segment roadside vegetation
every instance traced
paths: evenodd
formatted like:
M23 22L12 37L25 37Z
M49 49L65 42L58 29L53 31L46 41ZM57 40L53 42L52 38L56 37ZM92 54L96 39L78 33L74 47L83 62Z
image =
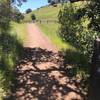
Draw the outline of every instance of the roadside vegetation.
M9 95L6 93L10 93L10 89L13 84L12 83L13 79L14 81L14 77L13 72L19 58L21 54L23 46L22 48L22 46L25 39L26 32L25 28L25 24L17 23L20 19L19 20L19 16L13 16L13 19L12 16L10 14L14 15L16 14L20 14L20 13L13 10L12 9L10 6L10 4L9 0L3 0L5 1L0 1L0 100L2 100L2 97L6 96L4 95ZM13 21L17 21L17 22L13 22ZM21 19L23 18L21 17L20 17ZM11 21L12 19L12 23Z
M21 54L23 47L22 48L23 44L24 40L25 42L26 36L25 24L17 23L13 22L9 25L11 26L11 30L8 34L8 31L4 36L4 34L2 35L1 33L0 38L2 38L2 40L0 42L0 63L1 61L0 66L0 98L1 98L0 100L2 100L2 97L8 94L5 93L9 93L9 92L11 85L14 85L11 83L14 79L13 71Z
M26 24L25 23L21 23L11 22L11 28L12 26L11 34L16 36L17 39L23 44L23 43L26 39L27 32L26 28Z

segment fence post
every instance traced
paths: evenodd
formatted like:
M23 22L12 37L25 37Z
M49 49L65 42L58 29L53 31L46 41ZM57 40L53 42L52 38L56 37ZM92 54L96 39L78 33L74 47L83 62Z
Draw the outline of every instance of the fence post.
M95 40L94 45L94 50L92 60L91 70L90 75L90 80L89 91L89 95L88 100L100 100L100 39L99 38Z

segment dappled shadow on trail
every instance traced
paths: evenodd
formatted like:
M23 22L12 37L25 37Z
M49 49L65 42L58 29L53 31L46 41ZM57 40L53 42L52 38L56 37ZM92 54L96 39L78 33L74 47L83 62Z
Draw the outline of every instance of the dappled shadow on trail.
M63 58L61 53L54 53L51 51L47 51L46 49L36 48L24 48L23 55L19 61L19 62L15 70L15 74L16 80L14 81L14 85L12 88L12 92L10 97L9 100L85 100L84 96L85 96L80 85L81 81L82 80L79 80L74 77L72 77L68 76L67 72L69 72L64 69L63 60Z

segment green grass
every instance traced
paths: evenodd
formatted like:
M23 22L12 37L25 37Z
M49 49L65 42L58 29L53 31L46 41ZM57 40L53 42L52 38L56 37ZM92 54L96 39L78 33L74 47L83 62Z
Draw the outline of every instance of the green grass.
M10 83L13 78L14 78L13 75L13 70L16 65L16 63L19 58L20 53L21 53L23 42L25 41L26 37L26 24L21 23L17 23L11 22L11 31L6 34L5 36L0 34L3 37L1 38L6 37L6 40L9 42L5 43L4 42L0 43L0 100L2 100L2 97L6 95L6 91L9 91L10 87ZM5 52L1 50L2 48L2 47L6 49L9 49L7 50L9 51Z
M24 20L27 21L33 21L31 19L31 15L34 14L36 15L36 19L39 20L43 20L41 19L47 20L51 19L52 20L57 20L59 12L63 7L61 4L58 4L57 7L55 7L48 5L50 6L45 6L37 9L28 14L24 14L25 18ZM78 8L79 8L82 7L80 8L85 7L83 6L87 3L85 2L80 1L80 2L73 3L72 5L73 5ZM66 5L65 3L64 5Z
M39 24L41 23L37 23L40 28L43 32L51 41L58 49L74 49L72 46L67 43L63 42L61 38L60 38L58 33L59 25L60 24L55 23L51 23L45 24L47 23L43 23Z
M59 24L57 23L48 23L48 24L44 22L43 24L43 21L40 25L40 23L37 23L37 24L45 35L49 36L48 37L55 46L60 49L64 49L67 48L67 49L71 48L72 50L73 47L67 43L64 43L60 37L58 35ZM36 15L36 19L39 20L58 20L58 16L60 9L61 11L62 5L60 4L58 4L57 7L50 6L46 6L38 9L34 11L29 14L25 14L25 21L31 21L31 15L34 13Z
M33 11L34 12L28 13L30 14L25 14L25 21L31 21L31 15L34 14L36 15L36 19L38 20L42 19L40 20L45 19L45 20L49 19L56 20L59 12L62 7L60 3L57 7L50 6L46 6Z
M22 43L26 40L27 31L26 28L26 24L24 23L18 23L12 22L11 25L12 30L11 34L14 35L16 35L18 40Z

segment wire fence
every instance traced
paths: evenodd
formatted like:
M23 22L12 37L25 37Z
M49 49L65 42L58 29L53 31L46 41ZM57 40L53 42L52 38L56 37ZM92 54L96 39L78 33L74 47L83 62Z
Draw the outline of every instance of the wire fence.
M24 21L24 23L33 23L37 22L41 24L44 23L48 23L46 24L53 23L58 23L58 20L36 20L32 21Z

